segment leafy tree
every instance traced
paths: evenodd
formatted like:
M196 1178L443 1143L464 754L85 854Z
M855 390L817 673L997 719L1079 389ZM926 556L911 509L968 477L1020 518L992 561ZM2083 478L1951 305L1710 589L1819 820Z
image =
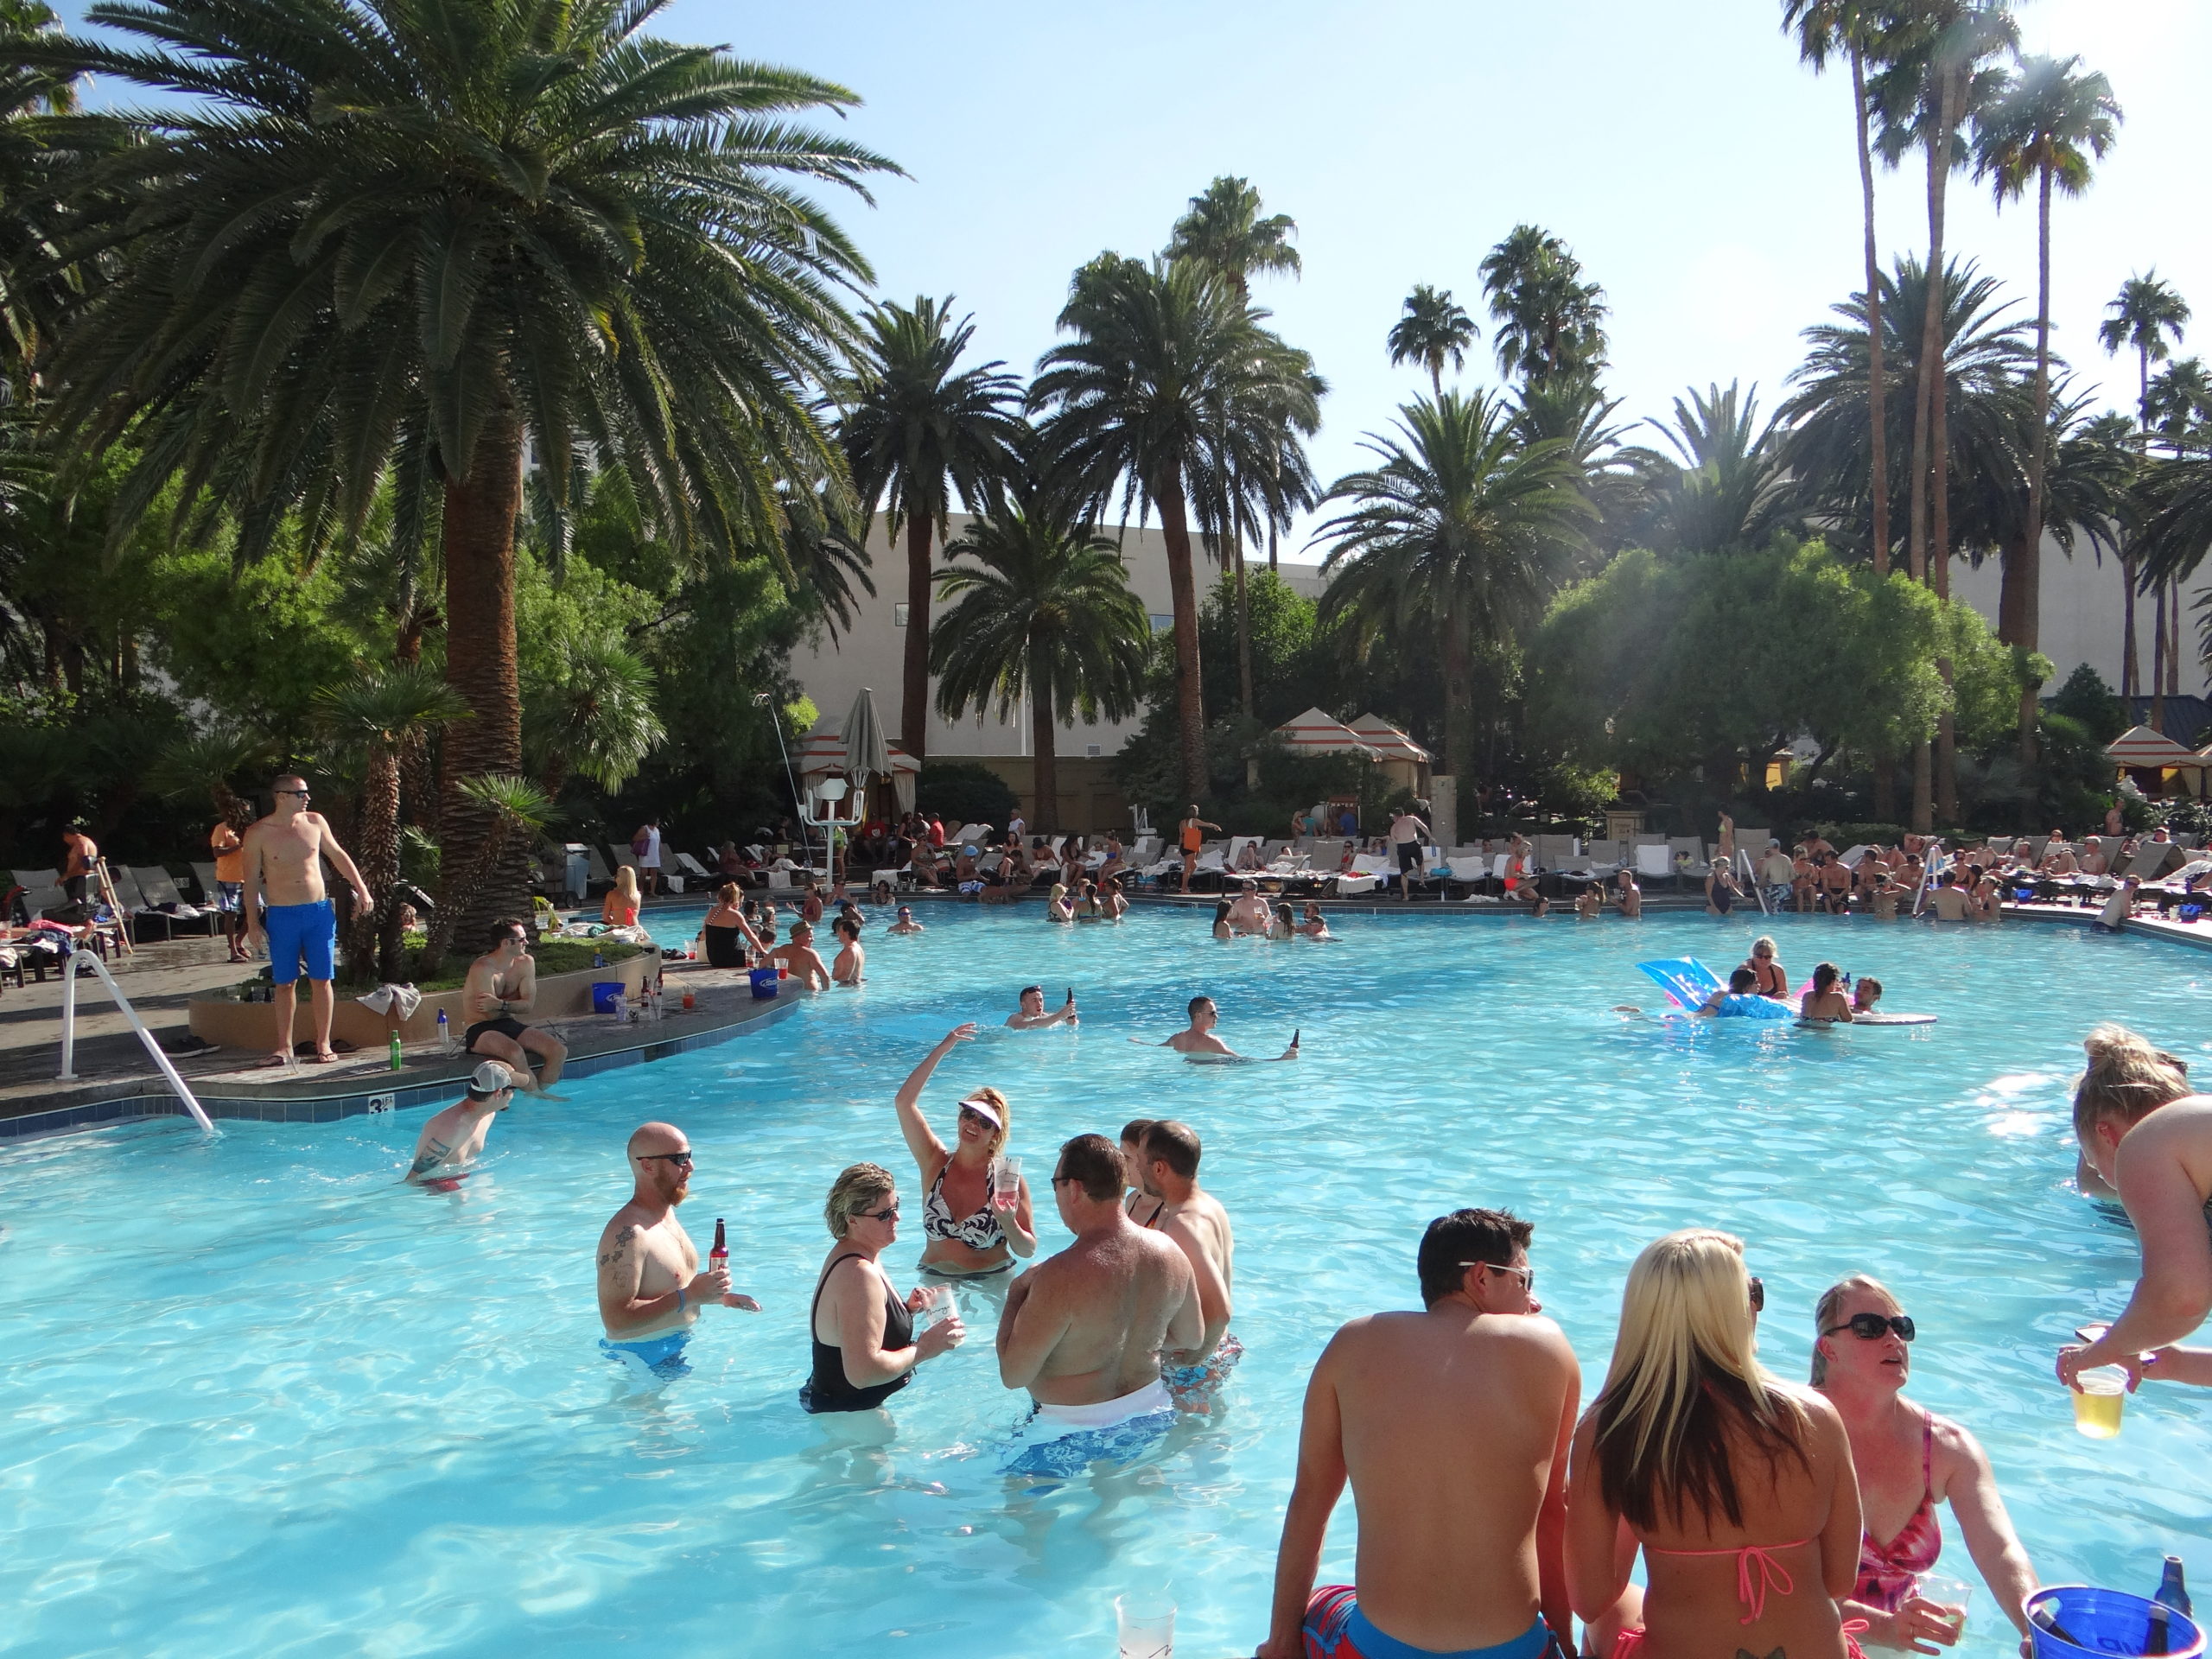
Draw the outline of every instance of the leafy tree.
M1496 323L1492 341L1502 372L1534 383L1565 375L1595 372L1605 363L1606 340L1602 322L1608 313L1601 287L1582 281L1580 264L1560 238L1532 225L1518 225L1479 264L1491 314Z
M78 444L99 449L128 430L143 450L125 506L143 506L174 475L198 521L234 508L242 556L257 557L295 509L309 546L359 531L387 476L413 524L427 493L441 494L448 679L474 710L446 744L444 835L477 844L496 824L463 779L515 771L522 757L513 602L515 531L526 452L561 500L581 450L628 472L658 526L690 555L776 547L790 507L777 483L837 470L807 390L830 379L855 334L835 290L868 274L858 252L793 178L853 187L891 164L859 146L791 123L789 112L856 102L835 84L643 35L655 5L569 0L172 0L161 7L96 3L86 20L106 33L55 44L39 60L165 95L161 102L79 120L133 141L73 179L87 219L62 253L101 247L104 276L59 342L57 415ZM521 893L520 852L469 899L481 922Z
M601 632L565 636L543 679L524 679L524 748L547 796L557 798L562 785L571 775L581 776L609 792L620 790L667 734L655 708L657 681L652 671L615 633Z
M1052 500L1033 495L976 523L946 549L949 560L974 560L973 565L950 563L938 573L941 597L955 601L931 658L938 678L938 708L949 721L990 703L1003 721L1026 699L1031 714L1036 825L1051 830L1058 815L1055 724L1071 726L1078 712L1089 721L1124 719L1135 713L1147 648L1148 620L1141 601L1127 586L1127 571L1116 544L1072 520Z
M1266 480L1270 490L1287 492L1309 477L1300 438L1317 429L1321 385L1307 358L1263 326L1269 314L1239 300L1231 284L1188 262L1142 262L1106 253L1077 272L1058 323L1076 338L1044 353L1028 396L1032 410L1050 412L1039 434L1054 474L1080 513L1102 518L1118 492L1124 517L1132 503L1159 511L1168 562L1177 652L1177 696L1187 794L1204 794L1205 720L1191 534L1193 510L1219 531L1229 497Z
M1648 451L1646 501L1642 527L1647 544L1662 552L1705 552L1764 545L1790 515L1790 481L1782 460L1777 420L1758 423L1756 389L1740 398L1733 382L1725 391L1716 385L1674 401L1674 423L1649 422L1668 441L1680 463Z
M1477 325L1447 290L1417 283L1402 305L1403 315L1391 327L1387 340L1391 365L1417 362L1431 375L1433 396L1441 399L1440 375L1447 362L1456 372L1464 367L1466 349L1478 339Z
M916 803L918 810L940 816L952 831L970 823L1004 826L1018 810L1018 797L1003 779L988 766L977 763L938 760L923 765L917 778Z
M424 981L436 978L456 937L470 937L472 945L490 937L488 923L472 936L461 935L461 926L480 906L480 889L490 880L512 850L527 847L556 817L554 804L531 781L514 774L487 774L464 780L461 791L490 826L481 844L455 849L462 856L444 863L442 888L461 897L463 903L441 903L431 918L416 974Z
M2079 59L2028 58L1977 120L1976 170L1991 180L1999 203L2018 200L2033 180L2037 194L2038 273L2036 362L2025 518L2018 554L2018 578L2029 594L2039 593L2042 531L2045 517L2045 477L2050 458L2050 212L2054 188L2078 197L2090 182L2092 156L2101 158L2113 143L2120 112L2102 73L2081 73ZM2017 717L2022 764L2033 764L2038 711L2033 686L2024 689ZM2031 599L2018 619L2014 643L2031 652L2038 644L2039 607Z
M971 513L994 506L1020 467L1028 434L1019 416L1019 385L997 360L964 369L957 367L973 337L973 317L951 323L951 301L918 296L912 308L880 304L866 318L868 339L850 391L840 431L866 520L884 500L890 535L906 534L907 622L904 644L899 746L918 762L926 753L933 543L946 534L953 496Z
M1454 393L1402 406L1397 432L1363 441L1380 464L1338 480L1325 499L1347 505L1318 532L1333 543L1324 567L1330 578L1323 615L1345 620L1362 645L1382 633L1425 632L1435 639L1444 667L1444 747L1448 772L1465 780L1471 754L1473 664L1477 654L1503 651L1540 617L1592 511L1576 487L1579 469L1563 441L1520 442L1509 405L1488 396Z
M2200 357L2177 360L2149 381L2143 400L2146 424L2164 439L2171 455L2178 459L2194 451L2212 450L2212 378Z

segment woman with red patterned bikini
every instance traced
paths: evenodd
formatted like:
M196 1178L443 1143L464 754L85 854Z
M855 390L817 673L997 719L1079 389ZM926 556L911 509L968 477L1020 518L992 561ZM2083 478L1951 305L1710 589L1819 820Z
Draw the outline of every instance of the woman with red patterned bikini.
M1850 1439L1865 1519L1856 1585L1844 1605L1847 1618L1866 1621L1865 1643L1928 1654L1956 1643L1958 1630L1942 1605L1921 1593L1921 1580L1936 1565L1943 1545L1937 1505L1948 1502L1970 1554L2002 1612L2024 1637L2028 1629L2024 1603L2038 1581L2004 1507L1988 1457L1969 1431L1904 1398L1917 1327L1891 1292L1872 1277L1853 1274L1830 1287L1818 1303L1811 1382L1839 1410Z

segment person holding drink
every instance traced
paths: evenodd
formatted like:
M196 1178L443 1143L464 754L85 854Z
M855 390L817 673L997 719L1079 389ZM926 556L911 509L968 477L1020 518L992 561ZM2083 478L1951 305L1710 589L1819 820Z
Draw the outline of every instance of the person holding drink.
M1010 1110L1004 1095L988 1085L976 1089L959 1103L954 1147L949 1150L929 1125L918 1107L921 1092L939 1064L956 1045L974 1039L979 1027L973 1021L957 1027L934 1046L901 1085L895 1102L899 1124L925 1191L921 1226L926 1242L919 1264L926 1271L955 1278L1007 1273L1015 1257L1029 1258L1037 1248L1031 1197L1016 1160L1003 1158L1010 1127Z
M2029 1630L2024 1603L2038 1585L2033 1568L2005 1511L1988 1457L1968 1430L1904 1398L1916 1327L1889 1290L1869 1275L1852 1274L1830 1287L1818 1301L1811 1382L1840 1414L1850 1444L1864 1520L1856 1582L1842 1605L1845 1618L1866 1621L1862 1643L1927 1654L1956 1644L1964 1626L1971 1586L1931 1573L1943 1546L1937 1506L1948 1501L1970 1554L2004 1614L2024 1637Z
M944 1287L919 1287L901 1299L880 1264L879 1256L896 1239L900 1208L893 1175L879 1165L863 1162L842 1171L825 1203L824 1218L835 1243L818 1279L810 1315L811 1370L799 1395L803 1408L814 1414L870 1411L907 1384L918 1365L960 1344L966 1332L956 1308L917 1334L914 1318L950 1298Z
M2111 1434L2119 1433L2120 1379L2097 1374L2118 1366L2131 1393L2146 1378L2212 1385L2212 1353L2176 1346L2212 1313L2212 1097L2191 1092L2185 1063L2122 1027L2103 1025L2084 1041L2089 1063L2076 1088L2073 1118L2082 1159L2123 1204L2139 1238L2142 1270L2126 1308L2108 1327L2086 1327L2057 1357L2057 1376L2076 1393L2077 1416ZM2108 1397L2111 1404L2080 1399L2085 1392Z

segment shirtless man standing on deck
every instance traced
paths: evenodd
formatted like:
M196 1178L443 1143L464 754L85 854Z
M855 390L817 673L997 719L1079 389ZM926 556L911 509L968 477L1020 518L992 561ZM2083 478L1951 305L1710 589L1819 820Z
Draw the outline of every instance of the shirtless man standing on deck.
M730 1276L726 1265L700 1272L697 1249L673 1211L686 1198L693 1163L687 1136L672 1124L655 1122L641 1125L630 1137L626 1152L634 1179L633 1194L604 1228L597 1249L597 1301L606 1335L601 1346L613 1357L664 1378L689 1371L683 1352L701 1307L711 1303L750 1312L761 1311L754 1299L729 1291Z
M358 906L366 912L375 902L353 861L340 845L323 816L308 810L310 793L302 778L288 774L275 780L273 811L248 828L242 846L246 948L251 955L266 941L270 953L276 1040L266 1065L284 1065L292 1052L297 977L304 957L310 983L315 1063L334 1062L330 1037L334 1005L335 913L325 888L321 862L326 859L352 888Z
M1036 1408L1003 1469L1007 1474L1070 1478L1099 1459L1123 1462L1157 1444L1175 1421L1175 1408L1160 1376L1160 1351L1196 1348L1205 1328L1192 1268L1182 1250L1164 1236L1134 1226L1122 1207L1123 1164L1114 1143L1097 1135L1083 1135L1063 1144L1052 1185L1060 1219L1075 1236L1068 1247L1023 1272L1008 1287L996 1339L1001 1382L1008 1389L1028 1389Z
M1258 1659L1304 1659L1312 1644L1346 1659L1414 1648L1442 1655L1486 1649L1486 1659L1541 1659L1557 1640L1560 1653L1574 1652L1563 1556L1568 1451L1579 1404L1580 1370L1565 1337L1530 1296L1529 1224L1497 1210L1462 1210L1432 1222L1419 1247L1418 1270L1425 1311L1367 1315L1342 1326L1317 1362L1306 1398L1297 1473L1280 1543L1271 1626ZM1327 1522L1349 1478L1359 1514L1355 1585L1314 1589Z
M1192 1268L1205 1333L1192 1350L1166 1353L1161 1377L1179 1408L1195 1413L1209 1413L1244 1349L1231 1332L1234 1236L1230 1217L1220 1202L1199 1185L1197 1176L1203 1147L1196 1132L1180 1121L1163 1120L1148 1123L1144 1133L1139 1177L1143 1192L1161 1201L1153 1218L1142 1224L1155 1228L1183 1250Z

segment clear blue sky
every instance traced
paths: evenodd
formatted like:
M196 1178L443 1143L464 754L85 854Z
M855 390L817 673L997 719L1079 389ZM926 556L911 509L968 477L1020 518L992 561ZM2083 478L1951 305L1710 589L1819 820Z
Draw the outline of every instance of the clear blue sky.
M1332 384L1314 464L1325 480L1358 464L1360 435L1386 424L1421 377L1389 365L1382 340L1413 283L1449 286L1479 316L1478 261L1516 221L1533 220L1567 238L1613 306L1611 387L1629 419L1662 414L1685 386L1755 381L1768 408L1800 355L1799 332L1859 283L1859 213L1847 78L1806 71L1779 29L1777 0L1380 1L1364 5L1122 0L1101 6L866 1L783 7L677 0L656 31L804 69L849 86L866 101L843 125L912 175L879 181L876 206L840 207L889 296L950 294L976 317L978 350L1025 372L1050 344L1071 270L1103 248L1139 255L1158 249L1188 198L1219 173L1244 175L1300 225L1304 279L1262 281L1255 293ZM2131 409L2134 369L2104 358L2094 339L2101 308L2129 272L2153 266L2200 309L2191 347L2212 352L2212 223L2204 212L2202 75L2212 59L2212 6L2202 0L2025 0L2018 9L2028 50L2079 54L2110 77L2127 120L2089 195L2056 207L2054 255L2056 348ZM2035 235L2031 202L1997 213L1983 188L1962 175L1952 188L1949 243L2009 283L2032 315ZM1878 180L1881 242L1891 252L1924 246L1923 175L1910 165ZM1466 380L1495 381L1486 343Z

